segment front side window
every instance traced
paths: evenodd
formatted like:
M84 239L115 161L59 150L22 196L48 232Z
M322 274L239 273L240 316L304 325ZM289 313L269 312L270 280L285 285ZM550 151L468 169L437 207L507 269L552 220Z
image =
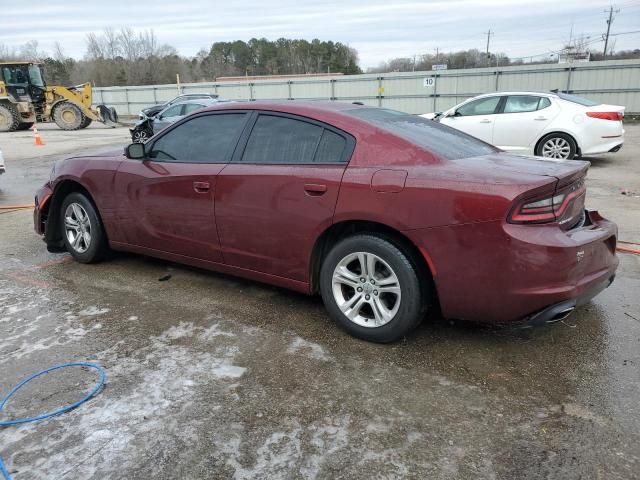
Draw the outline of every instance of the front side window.
M202 108L204 108L204 105L196 104L184 104L184 109L183 114L186 115Z
M183 105L176 105L172 107L171 107L161 114L163 118L179 116L182 115Z
M489 98L484 98L473 101L466 104L457 109L457 113L463 116L486 115L494 114L497 107L501 97L487 97Z
M306 122L289 118L271 115L260 115L255 123L248 141L241 161L245 163L282 164L305 164L312 163L323 132L322 127Z
M542 99L541 97L525 95L511 95L507 97L504 108L504 113L519 113L532 112L538 110L540 102Z
M246 119L246 113L226 113L203 116L199 116L177 126L169 131L154 142L149 153L149 158L159 161L187 163L227 163Z

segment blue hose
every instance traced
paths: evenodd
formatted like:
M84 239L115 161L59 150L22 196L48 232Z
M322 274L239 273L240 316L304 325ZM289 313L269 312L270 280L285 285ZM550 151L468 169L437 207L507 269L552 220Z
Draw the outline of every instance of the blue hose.
M77 407L86 402L99 392L104 384L106 376L104 371L99 365L85 362L74 362L54 366L33 374L22 381L13 388L6 397L0 401L0 413L11 398L25 385L34 379L52 371L68 367L87 367L97 370L100 375L100 379L98 383L91 392L82 399L74 403L50 412L32 417L14 420L0 421L0 427L6 426L17 425L39 421L67 412ZM0 459L0 471L6 480L11 480L9 473L1 458Z

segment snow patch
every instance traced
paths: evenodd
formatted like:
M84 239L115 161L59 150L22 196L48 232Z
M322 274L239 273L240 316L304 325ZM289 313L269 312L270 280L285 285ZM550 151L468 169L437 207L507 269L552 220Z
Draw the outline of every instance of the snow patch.
M335 361L330 355L325 352L324 348L320 345L306 340L298 336L296 336L287 349L286 353L291 354L303 353L310 358L322 361Z

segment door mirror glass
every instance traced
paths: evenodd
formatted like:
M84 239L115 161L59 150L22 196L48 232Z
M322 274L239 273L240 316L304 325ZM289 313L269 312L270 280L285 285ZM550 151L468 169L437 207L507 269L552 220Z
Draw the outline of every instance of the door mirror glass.
M146 155L145 154L145 145L140 143L133 143L125 147L125 156L130 159L144 159Z

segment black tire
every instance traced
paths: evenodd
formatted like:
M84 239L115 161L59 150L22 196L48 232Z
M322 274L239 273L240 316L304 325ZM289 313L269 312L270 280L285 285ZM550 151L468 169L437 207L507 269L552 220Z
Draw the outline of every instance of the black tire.
M541 157L561 159L572 159L576 157L577 153L577 146L575 140L570 135L562 133L551 133L542 138L538 143L536 147L535 155ZM554 151L551 146L554 142L567 146L569 150L562 150L568 152L566 156L554 156L549 154L549 151ZM549 144L549 149L544 147Z
M102 260L105 256L108 250L108 244L102 223L92 202L83 194L78 192L70 193L63 201L60 212L60 223L61 233L67 251L73 256L75 260L81 263L96 263ZM78 246L78 248L72 244L68 234L66 224L67 210L71 208L72 212L74 204L81 207L84 213L88 218L89 228L86 227L79 233L90 232L90 241L86 242L83 238ZM70 215L72 220L77 219L77 216Z
M79 128L82 129L86 128L91 125L92 121L93 120L86 116L84 116L84 120Z
M53 118L58 127L64 130L71 131L80 129L86 117L78 106L68 101L64 101L59 103L54 107Z
M30 129L35 124L32 122L23 122L19 124L16 130L21 131Z
M16 131L20 123L20 116L16 108L12 104L8 103L2 103L0 106L0 132L9 132Z
M386 239L374 234L358 234L342 240L332 248L323 261L320 273L320 291L326 308L333 319L353 336L369 341L381 343L392 342L401 338L418 325L424 317L428 290L425 278L421 283L416 266L411 260L411 255ZM373 293L381 300L386 293L373 290L367 298L368 306L363 303L359 321L349 319L341 309L334 293L333 277L336 267L351 255L359 252L375 256L391 268L390 273L397 278L400 290L399 305L395 314L388 322L378 326L368 327L367 310L371 311L371 322L375 324L374 301ZM354 295L366 295L366 288L361 294L357 294L355 288L345 286L339 288L339 295L344 295L345 289L352 290ZM367 285L368 281L357 287L362 291L363 287L376 288ZM361 262L354 260L357 267ZM363 276L357 281L362 281Z

